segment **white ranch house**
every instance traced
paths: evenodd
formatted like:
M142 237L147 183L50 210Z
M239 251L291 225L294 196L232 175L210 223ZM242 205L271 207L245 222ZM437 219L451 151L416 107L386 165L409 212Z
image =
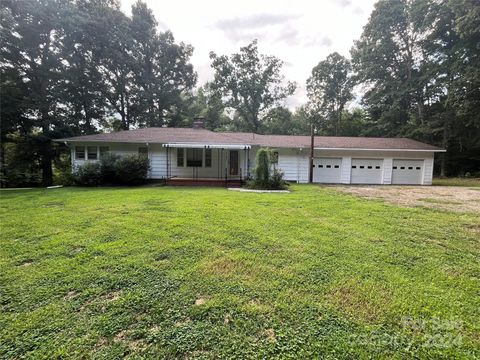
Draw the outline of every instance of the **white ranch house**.
M260 147L267 147L278 153L278 162L276 166L284 172L286 180L305 184L309 180L310 136L262 135L250 133L213 132L202 128L144 128L133 130L75 137L57 140L66 144L71 150L72 166L76 167L87 161L98 161L105 153L126 154L143 153L147 155L151 164L150 179L163 179L176 184L239 182L252 175L255 164L255 154ZM444 150L431 145L404 138L330 137L314 136L313 183L350 184L402 184L431 185L433 172L434 154Z

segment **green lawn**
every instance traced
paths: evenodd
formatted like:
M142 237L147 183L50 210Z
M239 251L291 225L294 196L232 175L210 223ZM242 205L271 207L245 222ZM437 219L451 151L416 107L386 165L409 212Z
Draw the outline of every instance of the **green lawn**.
M233 192L222 189L165 187L33 190L1 192L0 289L0 358L118 358L124 356L135 358L397 358L480 358L480 263L480 215L415 208L404 208L342 194L328 188L294 185L292 194L262 194Z
M433 185L448 186L457 186L476 187L480 187L480 178L476 178L470 177L472 178L434 178L433 181Z

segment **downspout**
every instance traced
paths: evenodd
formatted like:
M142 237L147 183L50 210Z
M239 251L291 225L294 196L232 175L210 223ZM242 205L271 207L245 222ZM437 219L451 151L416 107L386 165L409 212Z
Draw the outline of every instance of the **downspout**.
M314 127L312 123L311 125L311 145L310 150L309 169L309 183L313 183L313 167L314 149Z
M248 148L247 151L247 178L250 179L250 157L249 152L250 154L250 148Z
M166 150L166 178L169 179L169 148L167 145Z

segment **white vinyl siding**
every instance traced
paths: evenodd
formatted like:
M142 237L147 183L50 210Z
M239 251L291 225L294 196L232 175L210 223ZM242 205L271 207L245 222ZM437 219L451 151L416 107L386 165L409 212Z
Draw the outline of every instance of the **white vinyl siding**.
M425 158L424 161L423 180L422 185L430 185L432 184L433 176L433 171L434 161L433 152L430 157Z
M342 160L341 174L340 183L344 184L348 184L350 183L351 171L351 164L352 158L350 157L343 157Z
M284 178L289 181L300 182L308 182L308 171L309 161L305 151L303 152L299 150L295 149L289 149L282 148L274 150L278 153L278 162L276 165L277 168L284 173ZM254 153L254 157L258 148L250 150Z

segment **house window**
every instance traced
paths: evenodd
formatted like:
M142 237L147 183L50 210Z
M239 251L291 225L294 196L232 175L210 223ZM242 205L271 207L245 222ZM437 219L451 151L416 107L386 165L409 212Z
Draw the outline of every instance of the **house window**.
M326 168L331 168L331 165L326 165Z
M100 146L99 148L100 158L101 158L106 155L109 151L109 147L107 146Z
M379 166L374 167L377 169L378 169L382 168Z
M356 165L352 165L352 168L355 169L356 169Z
M334 165L334 168L339 168L339 165Z
M413 170L413 167L408 167L409 170Z
M202 167L202 165L203 149L193 148L188 148L187 151L187 167Z
M368 166L368 169L372 169L372 166Z
M75 149L75 158L79 160L85 160L85 147L81 146L76 146Z
M87 156L88 160L97 160L97 147L95 146L88 146L87 149Z
M205 151L205 167L206 167L210 168L212 165L212 149L208 148L206 148Z
M397 168L397 166L393 166L393 169L396 170Z
M420 167L416 167L416 170L421 170L421 168Z
M144 155L142 156L148 157L148 148L146 147L139 147L138 150L138 154L140 155Z
M177 167L184 167L184 149L182 148L177 148Z
M319 168L323 168L323 165L318 165Z
M279 155L278 151L276 151L272 153L271 159L271 163L274 164L278 164L278 161Z

